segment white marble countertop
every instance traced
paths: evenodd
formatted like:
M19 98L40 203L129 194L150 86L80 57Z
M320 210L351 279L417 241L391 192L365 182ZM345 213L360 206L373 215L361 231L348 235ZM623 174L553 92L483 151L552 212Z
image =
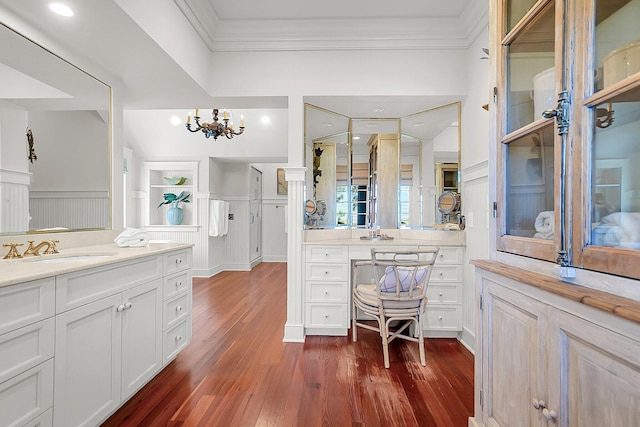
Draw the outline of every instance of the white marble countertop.
M331 245L378 246L382 245L387 246L413 246L417 245L432 246L464 246L466 242L465 231L426 230L396 229L385 229L381 230L381 234L394 238L389 240L381 239L360 238L368 236L370 230L362 229L336 229L334 230L305 230L304 235L303 244L308 245Z
M82 246L58 250L59 254L33 256L16 259L0 260L0 287L54 276L81 270L164 253L175 250L192 247L192 244L172 243L152 243L144 247L120 247L113 243L88 246ZM49 259L76 256L85 256L87 255L108 255L102 257L77 259L72 261L58 262L40 262Z

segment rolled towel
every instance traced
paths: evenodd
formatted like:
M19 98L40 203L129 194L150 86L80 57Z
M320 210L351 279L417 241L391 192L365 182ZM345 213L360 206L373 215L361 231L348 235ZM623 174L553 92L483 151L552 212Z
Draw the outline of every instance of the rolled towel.
M535 228L536 232L546 235L553 235L554 231L554 211L543 211L538 214L535 221Z
M605 240L605 244L613 246L622 245L630 245L640 243L640 213L634 212L616 212L605 216L602 220L601 227L606 230Z

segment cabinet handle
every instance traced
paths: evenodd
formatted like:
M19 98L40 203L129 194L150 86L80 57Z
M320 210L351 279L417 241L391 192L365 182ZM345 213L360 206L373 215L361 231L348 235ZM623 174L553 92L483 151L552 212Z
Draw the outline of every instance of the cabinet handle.
M182 311L182 307L179 305L177 306L176 307L176 312L178 312Z
M175 337L175 341L178 342L182 340L182 336L181 335L178 335Z
M442 297L443 295L443 294L441 291L438 295Z
M327 314L324 315L325 318L329 318L329 315Z
M121 304L122 305L119 305L116 309L117 312L122 312L126 309L125 305Z
M532 404L535 409L542 409L546 407L546 406L545 402L541 400L533 399L533 403Z
M325 290L324 293L326 295L328 295L329 294L327 290Z
M176 282L175 286L177 287L175 288L180 288L182 286L182 282L181 281L177 281L179 282Z
M439 316L438 318L439 320L443 320L443 316Z
M328 275L329 273L329 271L325 271L325 275Z
M182 261L181 259L176 259L176 264L179 265L183 262Z
M557 413L556 415L555 411L549 410L547 408L543 408L542 411L542 413L545 419L549 421L555 421L556 417L557 419Z
M132 304L131 302L127 302L126 304L125 302L125 306L124 304L126 310L128 310L132 308Z

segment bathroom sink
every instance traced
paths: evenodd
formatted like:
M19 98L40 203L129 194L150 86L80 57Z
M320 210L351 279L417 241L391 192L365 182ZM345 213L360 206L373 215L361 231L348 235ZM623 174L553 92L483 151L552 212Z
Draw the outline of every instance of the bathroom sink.
M41 263L63 263L83 261L91 260L95 260L107 258L114 256L116 254L108 254L103 253L99 254L78 254L58 255L39 257L28 259L26 260L30 262Z

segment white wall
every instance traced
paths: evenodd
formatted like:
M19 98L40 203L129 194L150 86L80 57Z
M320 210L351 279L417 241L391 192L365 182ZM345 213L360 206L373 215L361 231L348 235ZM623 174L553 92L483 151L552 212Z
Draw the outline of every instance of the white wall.
M467 221L466 232L465 269L463 273L463 325L462 342L473 351L475 347L475 314L476 310L474 272L474 268L469 264L469 260L489 257L489 202L488 198L489 184L488 174L489 140L489 113L481 107L491 101L488 75L489 60L479 58L485 56L481 49L488 47L488 29L484 29L467 51L466 59L468 72L466 77L467 97L463 104L461 126L461 161L462 211Z

